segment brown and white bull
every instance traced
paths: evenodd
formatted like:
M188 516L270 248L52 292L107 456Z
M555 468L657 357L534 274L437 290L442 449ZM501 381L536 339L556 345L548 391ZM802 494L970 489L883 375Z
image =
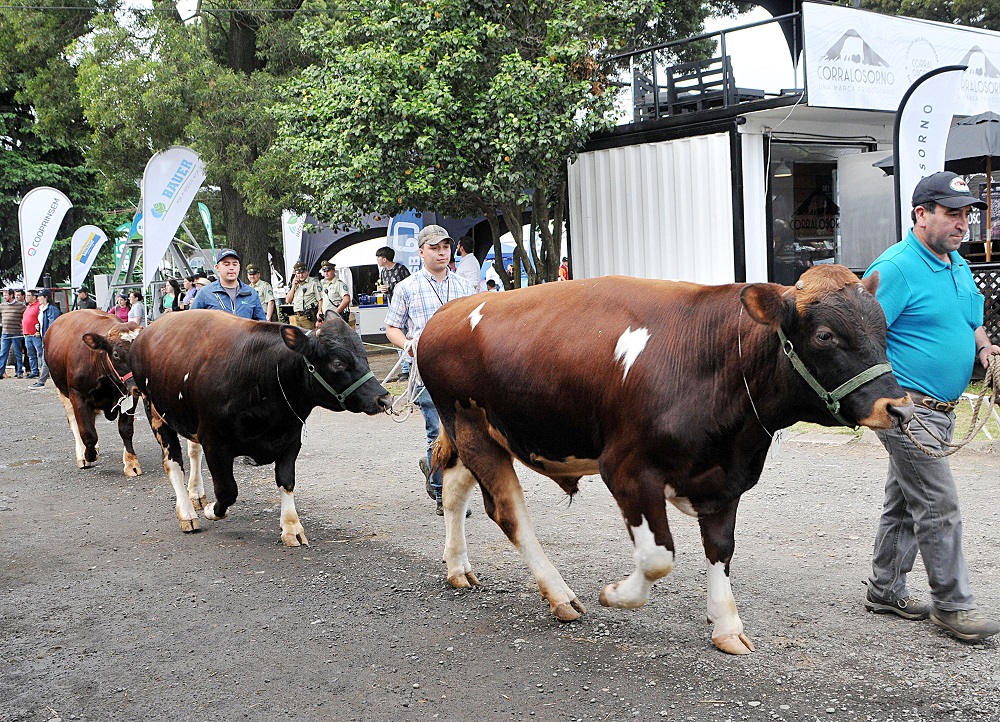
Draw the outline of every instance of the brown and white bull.
M140 326L133 322L121 323L117 317L95 309L81 309L59 316L47 331L44 341L45 359L67 416L74 437L77 466L82 469L93 467L98 459L98 436L95 422L97 414L104 413L107 419L117 421L124 447L122 458L125 476L132 477L140 475L142 471L133 447L134 412L138 397L129 376L129 357L131 345L140 332Z
M741 494L757 483L775 432L800 420L834 426L844 421L884 429L911 416L911 401L888 368L885 352L886 322L874 294L878 276L861 281L845 267L825 265L809 269L794 288L768 284L711 286L617 277L549 284L501 294L481 294L450 302L433 316L420 337L417 358L420 372L440 414L442 429L434 464L443 470L448 580L455 588L478 584L467 554L464 511L475 484L481 487L487 512L520 551L557 619L576 620L586 609L547 558L537 541L512 458L553 479L570 495L577 493L580 476L599 473L618 503L634 545L634 571L624 580L605 586L599 600L605 607L636 608L646 604L653 582L671 572L675 556L665 502L698 519L707 560L708 618L714 625L712 640L723 651L740 655L754 650L738 613L729 578L737 509ZM800 359L817 384L830 392L856 377L859 385L829 406L794 368L789 353Z
M259 464L275 463L275 478L280 491L281 506L280 519L282 542L290 547L308 543L294 504L295 468L304 421L315 407L372 414L387 410L392 398L372 375L360 337L332 311L320 329L310 335L293 326L249 320L218 310L194 310L164 315L146 329L132 347L131 362L136 385L146 401L150 423L163 451L163 465L175 491L177 516L182 532L199 531L197 508L213 521L225 518L238 493L232 466L236 456L249 456ZM214 484L215 501L208 504L201 474L202 449ZM187 438L191 470L185 490L179 435Z

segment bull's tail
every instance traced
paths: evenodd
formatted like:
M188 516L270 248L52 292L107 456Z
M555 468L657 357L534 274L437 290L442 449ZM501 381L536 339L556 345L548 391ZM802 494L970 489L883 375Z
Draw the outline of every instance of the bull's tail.
M442 427L441 431L432 448L432 462L431 466L432 472L439 469L443 471L452 467L457 463L458 457L457 451L446 430Z

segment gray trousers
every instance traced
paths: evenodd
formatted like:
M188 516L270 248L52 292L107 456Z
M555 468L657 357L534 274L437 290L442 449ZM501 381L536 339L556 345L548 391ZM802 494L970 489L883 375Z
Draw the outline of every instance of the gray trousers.
M897 427L876 432L890 456L886 483L884 505L875 539L869 587L873 594L887 600L909 597L906 576L912 569L918 549L926 567L933 605L940 611L976 609L976 604L962 547L962 523L957 489L948 460L926 456ZM954 415L916 406L914 412L938 437L951 441L954 431ZM941 446L914 420L909 427L914 436L927 448L940 450Z

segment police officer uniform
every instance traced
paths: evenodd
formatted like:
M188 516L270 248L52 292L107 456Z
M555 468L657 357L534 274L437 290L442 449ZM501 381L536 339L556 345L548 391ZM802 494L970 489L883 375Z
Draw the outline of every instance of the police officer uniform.
M296 275L293 292L289 295L287 302L293 306L292 314L289 318L289 324L310 330L314 329L317 316L319 301L322 290L317 279L307 276L302 280ZM295 263L293 269L296 274L303 271L308 273L308 267L300 261Z
M273 320L273 307L269 312L268 305L269 302L276 302L276 298L271 284L259 278L255 283L249 283L247 284L257 292L268 321ZM259 274L259 268L254 264L248 264L245 268L249 278L250 274Z

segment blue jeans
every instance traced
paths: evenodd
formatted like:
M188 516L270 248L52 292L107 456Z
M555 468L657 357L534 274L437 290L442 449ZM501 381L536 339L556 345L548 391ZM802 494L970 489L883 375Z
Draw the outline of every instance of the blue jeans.
M427 460L429 467L431 464L431 450L434 443L439 436L440 424L438 413L428 393L423 386L416 386L415 391L418 395L415 402L424 417L427 443ZM441 501L442 489L442 470L435 470L430 477L430 484L438 501Z
M30 365L31 375L36 376L39 374L40 362L42 357L43 349L42 340L40 336L30 335L26 335L24 339Z
M969 610L977 607L962 546L962 523L957 488L947 459L929 457L920 450L896 427L875 432L890 455L883 510L875 539L869 587L876 596L889 600L910 596L905 577L912 569L918 549L924 562L934 606L941 611ZM950 441L954 432L955 414L936 411L917 405L913 411L940 438ZM926 447L939 451L943 448L917 423L910 423L910 432Z
M0 338L0 376L6 373L8 357L11 351L13 351L16 374L20 376L23 372L23 361L22 356L24 345L24 340L22 335L3 334Z

